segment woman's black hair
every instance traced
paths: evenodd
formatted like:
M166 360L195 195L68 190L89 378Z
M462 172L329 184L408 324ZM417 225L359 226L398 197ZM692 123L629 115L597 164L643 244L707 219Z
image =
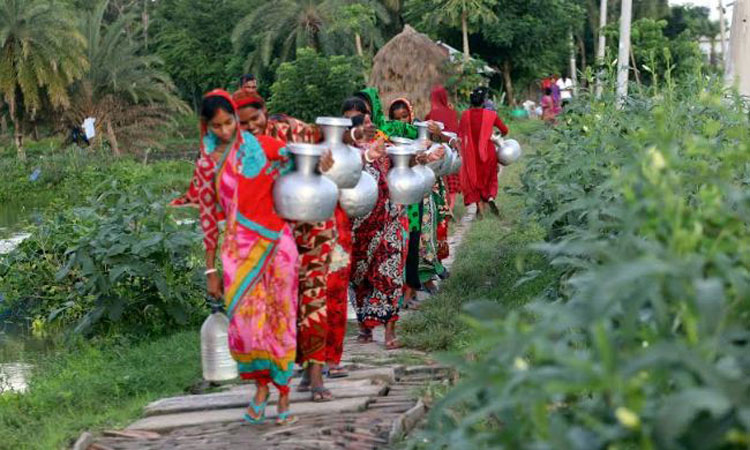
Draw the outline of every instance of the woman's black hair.
M369 113L367 105L363 99L359 96L355 96L348 98L343 102L341 110L342 110L342 114L352 110L357 111L363 114L367 114Z
M393 115L396 111L400 109L404 109L409 110L407 103L402 100L398 100L391 104L389 108L389 119L393 120Z
M545 88L544 92L546 96L547 95L552 95L552 89L550 88Z
M223 97L217 96L211 96L203 99L201 106L200 113L201 119L207 122L213 119L213 118L219 110L223 110L229 114L234 116L235 111L230 101Z
M245 74L240 77L240 86L243 86L246 82L251 81L256 79L256 77L252 74Z
M366 113L368 113L372 111L372 105L371 100L369 96L363 92L359 91L361 92L356 92L353 96L354 98L358 98L362 100L366 106L367 110Z
M488 89L482 86L475 88L472 92L470 96L470 102L472 107L482 107L487 97L488 93Z

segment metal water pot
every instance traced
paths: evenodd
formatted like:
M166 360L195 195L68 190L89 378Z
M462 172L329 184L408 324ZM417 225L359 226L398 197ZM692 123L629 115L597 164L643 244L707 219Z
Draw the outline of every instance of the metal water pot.
M410 140L406 139L410 143L387 147L387 151L392 162L392 166L387 175L387 181L389 188L389 198L395 203L405 205L410 205L418 203L422 200L424 193L424 178L410 167L410 162L417 149L412 145ZM399 138L392 138L392 142L399 143Z
M369 214L375 206L378 200L378 187L377 182L373 176L363 170L360 179L356 186L351 189L341 189L339 192L339 203L349 217L356 218L363 217Z
M279 178L274 184L273 193L274 202L277 213L282 217L288 220L308 222L320 222L330 219L333 215L338 199L338 189L335 183L329 179L318 174L317 169L319 160L325 147L322 145L291 143L286 146L294 158L296 170Z
M210 301L212 312L204 322L201 328L201 358L203 377L205 381L223 381L235 379L238 375L237 365L236 361L232 358L229 348L228 337L228 332L229 320L222 310L221 304L215 301Z
M440 175L443 176L453 173L453 167L456 163L456 159L460 158L457 150L455 150L447 144L445 144L446 151L446 155L443 160L443 163L440 170ZM447 137L451 140L453 139L457 139L457 134L452 132L445 132L444 130L443 135Z
M415 142L418 148L425 148L425 142L431 142L431 137L429 133L429 121L424 121L422 122L415 122L414 125L418 130L418 137ZM439 159L426 165L433 171L434 175L439 176L441 167L444 162L444 158ZM428 152L435 151L442 144L436 143L429 148ZM434 122L439 126L441 130L445 127L441 122Z
M437 180L436 174L431 168L426 165L421 165L419 164L411 168L422 177L423 189L423 197L429 196L433 189L433 187Z
M515 162L521 157L522 151L520 145L517 141L512 139L508 139L503 141L501 145L497 149L497 156L498 160L502 165L506 166L510 165Z
M334 161L332 168L323 175L335 182L338 187L342 189L347 189L354 188L357 184L361 175L363 166L360 151L343 143L343 134L352 126L352 122L349 118L331 117L318 117L316 123L322 130L325 138L323 145L331 150Z

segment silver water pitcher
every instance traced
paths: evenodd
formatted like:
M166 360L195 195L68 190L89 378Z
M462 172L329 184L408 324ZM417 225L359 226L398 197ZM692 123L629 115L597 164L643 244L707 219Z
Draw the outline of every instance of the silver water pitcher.
M325 146L312 144L290 143L287 147L295 162L295 171L279 178L274 184L273 193L274 202L277 213L285 219L290 220L308 222L321 222L330 219L333 215L338 199L338 189L335 183L317 172L317 167Z
M399 138L392 138L391 141L398 145L388 147L387 152L392 162L392 166L387 175L387 179L389 190L389 198L395 203L403 205L410 205L418 203L422 200L424 193L424 178L410 167L411 158L416 154L416 148L411 140Z
M366 217L371 212L377 203L379 194L377 182L373 176L363 170L360 179L356 186L351 189L340 189L339 200L340 205L350 218Z
M497 156L499 163L504 166L508 166L512 164L518 160L521 156L522 152L520 144L515 140L511 139L507 139L502 142L497 148Z
M352 126L352 122L349 118L335 117L318 117L315 123L320 126L324 135L324 142L321 144L330 149L334 162L333 167L323 175L333 181L340 189L350 189L355 187L359 181L362 171L362 161L360 153L356 148L346 145L343 141L343 135Z

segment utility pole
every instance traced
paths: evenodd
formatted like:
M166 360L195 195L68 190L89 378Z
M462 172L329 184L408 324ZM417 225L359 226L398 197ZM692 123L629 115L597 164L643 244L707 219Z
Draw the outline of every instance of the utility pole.
M620 30L620 38L618 52L617 94L617 106L621 108L628 94L629 64L631 37L632 7L632 0L622 0L621 5Z
M750 97L750 0L735 0L734 5L732 25L730 36L727 72L727 82L731 85L737 87L741 95Z
M721 46L723 67L725 72L727 71L728 51L726 31L725 14L723 0L718 0L718 6L720 21L719 19Z
M607 24L607 12L608 0L601 0L600 5L600 14L599 31L597 53L596 63L599 69L597 76L595 93L597 98L601 97L603 86L602 86L604 74L604 69L606 50L606 37L604 33L604 29Z

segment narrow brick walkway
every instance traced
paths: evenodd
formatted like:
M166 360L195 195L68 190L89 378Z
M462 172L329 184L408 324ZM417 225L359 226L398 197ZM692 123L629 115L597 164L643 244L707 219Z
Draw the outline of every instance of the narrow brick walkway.
M187 450L240 449L369 449L388 448L415 427L427 411L419 398L419 388L432 381L447 379L450 375L448 368L435 365L425 353L409 349L385 351L382 326L376 330L373 344L356 343L354 315L350 308L350 332L346 339L343 364L349 368L351 376L338 380L331 380L327 384L336 398L330 403L312 403L309 394L293 392L292 409L299 418L297 423L288 427L274 427L276 397L271 397L267 411L268 423L261 426L246 425L240 420L254 387L246 384L231 385L216 393L173 397L153 402L145 408L143 417L123 430L111 430L96 434L84 433L73 448L77 450L130 450L183 449ZM460 244L474 217L474 211L470 210L456 225L449 240L451 257L444 262L449 269L452 265ZM406 311L405 314L418 314L418 311Z

